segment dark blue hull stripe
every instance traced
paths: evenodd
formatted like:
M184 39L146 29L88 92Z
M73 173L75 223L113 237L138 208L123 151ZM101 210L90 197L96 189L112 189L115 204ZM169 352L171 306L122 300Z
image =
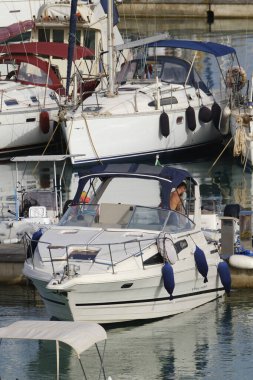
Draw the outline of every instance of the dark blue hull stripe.
M80 307L87 306L97 306L116 305L131 304L146 303L150 303L167 301L169 297L169 294L168 297L165 297L157 299L134 300L128 301L107 302L105 303L87 303L89 304L83 303L79 303L74 306ZM177 296L173 296L173 300L182 298L186 298L198 295L209 293L211 293L224 290L223 286L222 288L211 289L209 290L198 292L191 293L179 295Z
M73 164L75 165L88 164L92 164L97 163L101 161L103 162L126 161L126 160L146 157L147 158L155 156L158 154L166 154L168 157L175 154L179 152L181 155L182 151L184 153L190 152L194 150L198 151L200 149L204 149L216 144L219 140L219 136L218 138L213 140L214 141L204 143L175 148L167 149L156 150L152 151L140 152L131 154L127 154L115 156L110 156L100 157L92 159L82 160L75 160Z
M169 296L168 294L168 297L165 297L157 299L134 300L128 301L107 302L105 303L80 303L74 305L77 307L100 306L115 305L134 304L143 303L147 303L162 302L168 300ZM219 288L211 289L199 292L189 293L176 296L173 296L173 299L187 298L203 294L212 293L224 290L224 288L223 287ZM50 299L46 297L44 297L40 295L43 300L60 305L66 306L66 303Z

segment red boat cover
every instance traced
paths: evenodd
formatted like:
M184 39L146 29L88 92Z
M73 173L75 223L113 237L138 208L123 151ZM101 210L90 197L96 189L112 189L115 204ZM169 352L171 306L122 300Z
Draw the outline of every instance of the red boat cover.
M27 42L25 43L18 43L0 46L0 54L28 54L48 56L53 56L58 58L67 59L68 57L68 44L63 43L49 42ZM74 55L73 60L77 60L82 58L94 56L95 52L85 47L75 46Z
M48 87L56 91L64 87L62 85L60 81L60 80L51 67L49 67L49 63L40 59L39 58L35 56L19 55L13 55L9 56L7 55L3 55L1 56L0 57L0 62L3 62L13 60L18 64L22 62L26 62L39 68L44 72L49 74L49 78L51 79L52 83L47 85L49 86ZM45 86L47 84L45 83L36 83L36 81L32 75L32 82L23 80L19 80L19 82L25 84L29 84L41 86Z

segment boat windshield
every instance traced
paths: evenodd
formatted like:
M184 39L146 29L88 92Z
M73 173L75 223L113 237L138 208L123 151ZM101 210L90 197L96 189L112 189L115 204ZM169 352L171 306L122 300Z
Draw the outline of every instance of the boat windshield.
M123 63L119 72L117 73L116 82L120 84L123 84L129 81L144 80L149 80L152 82L159 78L162 82L166 82L168 84L189 85L196 88L199 88L208 95L210 95L210 90L203 81L198 73L187 60L173 56L159 56L155 57L149 57L145 60L141 59L135 59L131 61Z
M165 209L136 206L133 213L130 222L126 228L133 229L164 230L165 232L174 233L183 231L192 230L195 225L186 215L170 210Z
M67 210L62 217L59 222L59 225L70 226L88 226L88 227L96 223L96 216L98 216L98 211L99 205L89 204L79 204L75 205L69 206Z
M47 73L46 73L41 69L29 63L25 63L21 62L19 69L18 76L17 80L23 81L34 84L44 85L45 84L52 85L52 81L51 79L47 77Z
M136 59L132 61L123 63L117 77L117 83L121 83L133 79L151 79L155 80L156 76L157 77L164 81L168 83L184 84L187 80L188 84L193 85L194 81L194 71L191 67L190 63L185 60L172 56L160 56L156 57L149 57L145 60L141 59Z
M190 230L194 228L194 223L185 215L166 209L138 206L132 206L128 204L123 204L103 203L101 204L81 204L70 206L59 222L59 225L85 227L119 228L140 229L162 231L173 233Z

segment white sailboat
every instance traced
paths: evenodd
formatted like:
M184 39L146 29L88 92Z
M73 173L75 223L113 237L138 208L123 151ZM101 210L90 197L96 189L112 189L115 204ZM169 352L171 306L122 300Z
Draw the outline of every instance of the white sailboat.
M0 61L1 65L0 72L0 93L1 97L0 108L0 155L6 155L18 151L35 149L44 145L48 142L52 135L54 130L54 123L57 119L57 115L58 111L54 93L50 87L41 88L41 82L38 84L31 81L24 81L24 71L20 68L21 62L28 66L29 59L35 66L38 77L46 82L47 72L43 71L43 67L36 66L37 58L33 57L28 57L29 52L23 52L23 56L13 53L11 46L7 44L8 39L16 36L21 33L32 29L34 25L33 21L26 21L20 22L1 29L0 36L0 41L2 44L0 48ZM22 49L23 44L19 43L17 48ZM9 72L8 68L11 68Z
M93 90L104 79L101 75L101 66L106 65L107 56L101 53L107 50L107 41L105 35L107 22L104 3L97 0L90 2L76 1L76 28L74 32L70 31L71 6L70 2L60 1L47 2L39 8L38 12L32 20L19 22L0 30L0 41L6 43L0 47L0 60L3 69L6 61L11 68L10 72L6 71L0 83L1 96L0 115L1 126L0 131L0 154L8 154L12 152L37 148L51 141L53 133L58 125L59 96L63 97L65 101L69 102L71 98L77 96L83 100L86 96L86 91ZM71 34L76 45L73 49L71 63L73 59L75 69L68 71L69 76L68 90L66 95L67 58L69 54L68 39ZM9 39L20 34L25 31L31 31L31 41L8 44ZM123 43L116 24L113 28L117 43Z
M32 281L41 296L50 317L67 320L82 320L109 323L160 318L180 313L201 305L223 295L225 288L228 293L231 282L227 264L220 259L217 245L207 241L201 229L201 218L199 186L187 171L174 168L131 164L113 164L96 167L81 177L74 200L58 224L31 241L31 255L24 263L24 275ZM183 180L187 183L187 201L183 205L186 215L169 209L168 202L172 189L177 187ZM92 190L91 201L87 204L79 201L84 188ZM97 181L101 181L101 186L97 189ZM192 219L188 216L190 212Z
M84 158L72 159L73 164L92 164L99 162L131 160L140 157L155 158L155 155L183 153L204 148L221 140L226 121L223 116L222 110L225 106L227 100L217 103L216 98L203 82L193 66L198 53L208 53L217 58L230 54L232 61L237 57L234 49L228 46L210 42L159 39L159 37L115 46L113 39L113 33L108 32L108 38L109 53L108 88L103 91L96 91L82 103L66 110L62 123L62 128L68 149L70 154L85 154ZM132 60L126 59L116 76L115 56L125 50L131 51ZM196 52L192 62L181 57L182 50ZM142 52L134 53L133 49L142 48ZM172 50L180 54L171 54ZM113 16L108 11L108 18ZM111 20L107 22L110 27Z

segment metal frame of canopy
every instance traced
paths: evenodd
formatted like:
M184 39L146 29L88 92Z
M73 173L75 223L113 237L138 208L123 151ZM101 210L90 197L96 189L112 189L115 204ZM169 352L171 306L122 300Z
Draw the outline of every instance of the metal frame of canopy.
M80 354L94 345L97 346L96 347L104 377L106 379L103 363L103 355L101 355L97 345L97 342L104 341L104 350L106 344L107 334L103 327L96 323L81 322L73 321L58 321L22 320L13 323L9 326L0 328L0 344L2 339L13 339L36 340L48 340L56 342L56 359L57 375L56 379L59 380L60 359L59 350L59 342L62 342L68 345L74 349L76 353L82 369L85 380L86 378L85 372L80 358Z
M227 55L231 55L232 59L236 59L238 65L240 68L240 64L236 52L234 48L230 46L214 42L208 41L200 41L173 39L166 38L166 35L157 35L159 36L149 37L124 44L115 46L115 51L121 52L125 49L129 49L141 47L145 46L147 48L176 48L187 49L195 51L195 54L191 64L191 68L188 74L189 75L194 63L196 56L196 52L199 51L209 54L213 55L216 59L218 66L222 76L225 84L225 78L217 58Z

